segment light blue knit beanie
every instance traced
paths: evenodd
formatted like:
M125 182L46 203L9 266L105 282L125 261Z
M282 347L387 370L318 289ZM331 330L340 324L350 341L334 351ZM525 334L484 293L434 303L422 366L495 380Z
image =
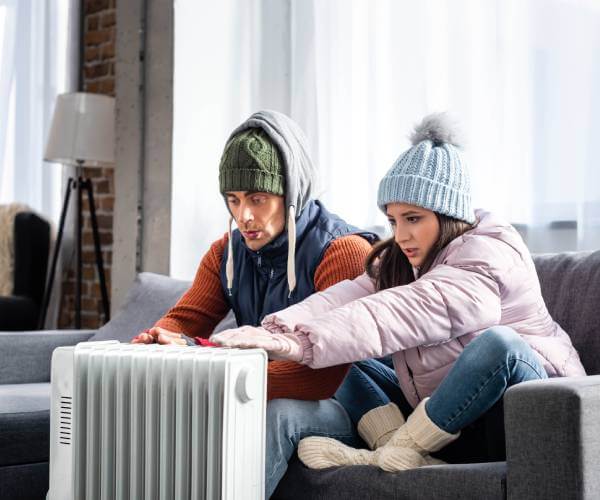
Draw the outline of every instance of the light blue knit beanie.
M461 158L457 131L446 112L427 115L416 128L411 137L412 147L400 155L381 181L378 190L378 206L386 214L386 204L397 202L411 204L470 223L475 223L475 217L471 202L470 181L468 170Z

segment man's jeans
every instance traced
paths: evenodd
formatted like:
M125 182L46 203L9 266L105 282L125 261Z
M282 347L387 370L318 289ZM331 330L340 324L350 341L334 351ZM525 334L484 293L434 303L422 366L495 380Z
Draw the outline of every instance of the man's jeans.
M538 357L521 336L508 327L498 326L488 329L467 345L445 378L431 396L426 406L427 414L436 425L448 432L454 433L472 423L483 415L497 402L501 399L505 391L511 386L524 381L547 378L547 375ZM357 423L364 414L374 408L394 401L406 417L412 410L398 385L398 381L392 369L374 359L355 363L357 370L352 370L347 378L336 394L336 398L348 412L353 422ZM365 391L365 377L373 382L370 386L372 390Z
M286 471L288 463L298 445L299 441L305 437L312 436L323 436L332 437L352 446L358 446L360 442L354 426L343 407L333 399L318 401L305 401L286 399L275 399L268 402L267 407L266 430L266 480L265 497L269 499Z

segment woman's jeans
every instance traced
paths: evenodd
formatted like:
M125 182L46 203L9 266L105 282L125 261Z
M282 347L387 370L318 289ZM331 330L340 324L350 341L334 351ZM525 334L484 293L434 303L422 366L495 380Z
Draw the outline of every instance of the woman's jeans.
M497 326L486 330L467 345L444 379L431 396L426 406L427 414L435 424L447 432L454 433L472 423L484 414L501 399L505 391L511 386L524 381L547 378L547 374L536 354L522 338L509 327ZM365 413L374 408L393 402L399 407L405 417L413 411L398 385L398 381L393 370L377 360L367 360L355 364L335 396L349 414L355 425Z
M388 357L355 362L351 367L345 379L336 392L334 398L344 407L353 423L356 426L363 415L374 408L385 405L392 401L397 404L404 416L412 413L412 408L406 399L401 389L391 361L391 356Z

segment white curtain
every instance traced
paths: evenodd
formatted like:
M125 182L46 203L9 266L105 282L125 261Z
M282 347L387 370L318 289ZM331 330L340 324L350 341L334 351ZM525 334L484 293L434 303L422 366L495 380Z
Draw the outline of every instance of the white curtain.
M290 115L289 53L289 2L277 0L221 0L217 3L204 0L175 0L174 106L172 216L170 272L172 276L185 279L192 278L200 259L211 243L226 232L228 215L222 198L219 192L218 171L219 160L229 133L253 112L259 109L275 109Z
M428 0L419 2L392 0L345 0L227 1L219 8L207 9L207 1L178 0L176 20L176 97L172 255L174 274L190 278L203 250L224 229L225 211L216 186L218 159L228 132L252 111L267 106L290 114L306 131L321 172L323 192L321 197L329 208L353 223L364 227L385 224L375 204L378 181L399 154L409 146L407 136L416 122L428 112L450 110L461 122L465 139L465 154L472 171L475 205L500 213L520 228L533 252L600 248L600 173L594 153L600 134L600 76L600 2L589 0Z
M78 0L0 0L0 203L15 201L26 203L52 221L57 221L60 212L62 171L60 165L48 165L43 162L44 149L56 95L77 88L79 4Z
M56 94L76 90L79 59L79 0L0 0L0 203L20 202L28 205L56 226L61 209L63 174L61 166L46 163L42 160ZM49 311L49 324L53 324L59 295L55 289ZM54 284L60 285L60 271Z

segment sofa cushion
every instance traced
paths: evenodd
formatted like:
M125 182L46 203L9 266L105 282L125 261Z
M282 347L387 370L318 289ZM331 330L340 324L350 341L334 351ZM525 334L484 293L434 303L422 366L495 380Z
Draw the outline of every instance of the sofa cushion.
M388 473L374 466L357 466L339 467L321 470L313 470L306 468L295 456L290 463L288 470L272 497L273 499L302 500L341 498L348 500L354 499L361 500L369 498L418 499L485 499L489 500L506 498L506 462L433 466L395 473Z
M46 331L0 332L0 384L26 384L50 381L50 373L52 353L56 347L73 345L90 339L95 330L46 330Z
M579 252L539 255L535 255L534 259L541 286L542 294L550 314L570 336L588 374L600 374L600 255L600 251L594 252Z
M118 340L122 342L128 342L136 335L145 329L150 327L171 307L175 304L180 297L190 286L189 282L175 279L154 273L139 273L126 297L124 305L118 313L93 336L89 341L112 340Z
M189 287L191 282L179 280L162 275L151 273L140 273L136 279L125 300L125 304L118 313L93 336L89 341L117 340L124 342L128 342L136 335L145 329L154 325L178 300ZM215 332L237 327L235 317L231 310L215 328Z
M50 383L34 383L32 384L8 384L0 385L0 466L34 463L47 461L49 454L49 425Z

